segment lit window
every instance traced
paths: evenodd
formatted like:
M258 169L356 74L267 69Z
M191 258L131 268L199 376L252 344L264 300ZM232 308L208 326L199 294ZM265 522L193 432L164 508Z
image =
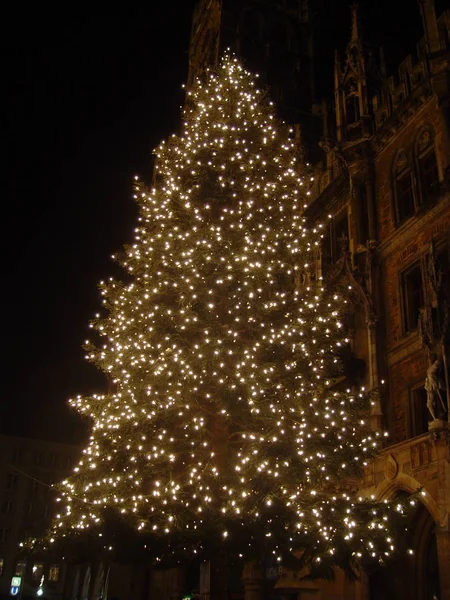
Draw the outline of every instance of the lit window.
M0 558L0 578L3 574L4 568L4 558Z
M417 329L420 310L423 306L423 288L421 265L417 263L402 274L403 317L404 334Z
M394 186L396 217L398 225L415 214L415 203L413 187L413 179L409 161L404 153L400 153L397 158L394 170Z
M430 129L424 129L420 134L418 138L416 147L418 167L420 178L421 195L423 202L430 201L438 192L439 179L434 142Z
M26 561L20 561L16 563L16 565L14 575L17 576L24 577L26 572Z
M32 576L33 580L38 581L40 581L42 577L43 573L43 569L44 567L43 563L34 563L32 569Z
M59 580L60 567L58 564L54 564L50 566L48 578L50 582L51 581L55 582Z

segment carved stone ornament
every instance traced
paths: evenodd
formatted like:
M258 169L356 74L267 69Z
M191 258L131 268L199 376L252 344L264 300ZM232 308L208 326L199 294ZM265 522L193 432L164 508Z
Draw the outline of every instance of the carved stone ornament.
M397 476L399 467L397 462L394 457L390 454L389 455L386 461L384 471L386 478L393 480Z

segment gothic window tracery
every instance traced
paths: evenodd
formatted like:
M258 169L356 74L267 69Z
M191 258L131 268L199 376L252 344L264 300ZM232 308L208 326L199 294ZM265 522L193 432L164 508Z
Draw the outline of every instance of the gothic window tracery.
M427 202L436 195L438 190L439 178L433 134L429 128L424 128L419 133L416 143L416 157L418 170L420 181L420 186L421 198L423 202Z
M416 210L413 183L413 176L410 163L404 151L398 153L394 165L394 189L396 221L398 225L414 215Z
M360 120L360 107L358 91L357 83L354 79L350 79L347 84L345 89L345 93L346 115L347 125L350 125Z

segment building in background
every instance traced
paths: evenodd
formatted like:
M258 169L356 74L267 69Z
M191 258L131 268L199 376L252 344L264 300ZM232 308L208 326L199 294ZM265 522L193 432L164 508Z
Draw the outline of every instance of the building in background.
M373 391L373 424L391 432L381 457L373 463L358 488L363 493L391 499L423 488L422 500L401 541L414 552L402 554L398 561L363 573L361 581L354 583L338 572L335 583L305 582L299 574L268 565L266 569L245 568L244 581L247 597L290 600L417 600L450 598L450 450L449 407L450 238L450 10L436 16L434 0L420 0L410 8L421 13L424 37L418 41L416 56L405 57L394 77L388 71L383 53L366 44L356 4L352 7L347 47L343 56L335 55L334 75L329 82L330 95L321 101L315 69L315 37L320 28L320 17L315 9L322 0L199 0L193 21L189 58L188 86L215 64L224 48L231 47L268 87L282 117L293 126L299 150L311 163L315 179L306 215L311 222L327 221L327 232L312 267L298 278L299 287L324 276L326 284L352 291L344 324L352 344L343 358L345 369L338 386L366 386ZM186 584L186 568L154 573L149 583L147 569L131 565L88 564L67 566L61 561L18 557L18 543L29 535L37 536L48 527L53 509L51 483L65 478L80 450L76 447L0 435L0 595L9 596L12 575L25 574L24 596L34 596L44 576L44 597L77 600L100 597L109 581L109 597L120 599L177 600L197 582ZM202 565L200 581L201 600L208 600L208 565ZM236 598L244 598L244 591L236 585Z
M189 83L216 64L223 48L231 47L249 69L260 73L284 119L294 128L300 152L313 163L315 183L306 215L311 222L327 221L327 233L312 270L299 277L299 286L322 275L328 285L352 290L345 323L352 346L344 358L345 370L340 386L365 385L374 392L373 426L387 429L391 435L381 457L372 465L359 489L364 493L391 499L423 488L422 500L401 541L414 552L364 575L357 585L338 575L334 585L305 583L297 574L266 568L264 585L257 581L263 575L259 569L246 572L246 588L254 590L272 586L274 597L295 600L327 598L353 600L417 600L450 598L450 431L449 427L450 297L450 10L436 16L434 0L420 0L410 8L421 13L424 37L418 41L416 55L404 57L395 75L388 73L382 49L371 48L365 42L356 2L351 11L349 39L344 56L335 55L334 78L329 82L330 96L319 103L315 84L313 1L199 0L194 18L189 56Z
M19 543L30 537L38 537L47 530L56 511L55 495L52 484L63 480L71 471L80 453L80 449L75 446L51 442L4 435L0 435L0 598L11 597L11 586L12 578L17 576L22 578L21 597L34 596L41 585L44 598L63 598L66 570L66 564L62 560L21 556Z
M381 458L371 465L361 490L382 500L423 488L420 507L412 517L403 541L414 553L367 574L371 600L391 598L400 599L450 598L450 453L449 405L450 317L450 10L436 18L433 0L419 0L425 36L417 43L417 55L405 57L395 76L388 76L382 54L376 65L364 44L357 8L353 8L350 40L343 61L336 55L334 75L334 97L317 111L322 116L324 136L319 141L325 156L316 166L315 190L306 214L311 220L326 220L332 214L318 266L327 283L352 289L346 324L352 346L347 381L364 384L374 391L373 425L387 429L391 436Z

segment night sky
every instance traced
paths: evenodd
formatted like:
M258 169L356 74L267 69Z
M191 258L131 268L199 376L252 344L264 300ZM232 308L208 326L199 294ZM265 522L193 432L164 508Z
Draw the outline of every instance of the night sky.
M177 129L183 95L181 85L187 78L187 51L194 0L174 0L116 9L108 7L108 12L89 12L74 4L55 13L41 4L3 19L2 43L2 78L6 85L6 104L2 116L2 140L7 156L2 196L0 244L2 252L0 432L78 442L85 435L86 425L67 406L67 398L106 389L103 376L83 359L82 341L89 336L88 322L100 306L97 282L117 272L110 254L132 239L136 216L131 184L134 173L149 181L152 171L151 150ZM384 40L392 66L413 48L421 33L418 8L414 0L395 0L395 13L388 19L382 9L394 4L393 0L366 1L362 3L363 23L375 45ZM328 82L334 46L343 47L348 37L348 4L346 0L322 0L319 21L317 57L320 62L319 79ZM436 2L440 11L447 3Z

